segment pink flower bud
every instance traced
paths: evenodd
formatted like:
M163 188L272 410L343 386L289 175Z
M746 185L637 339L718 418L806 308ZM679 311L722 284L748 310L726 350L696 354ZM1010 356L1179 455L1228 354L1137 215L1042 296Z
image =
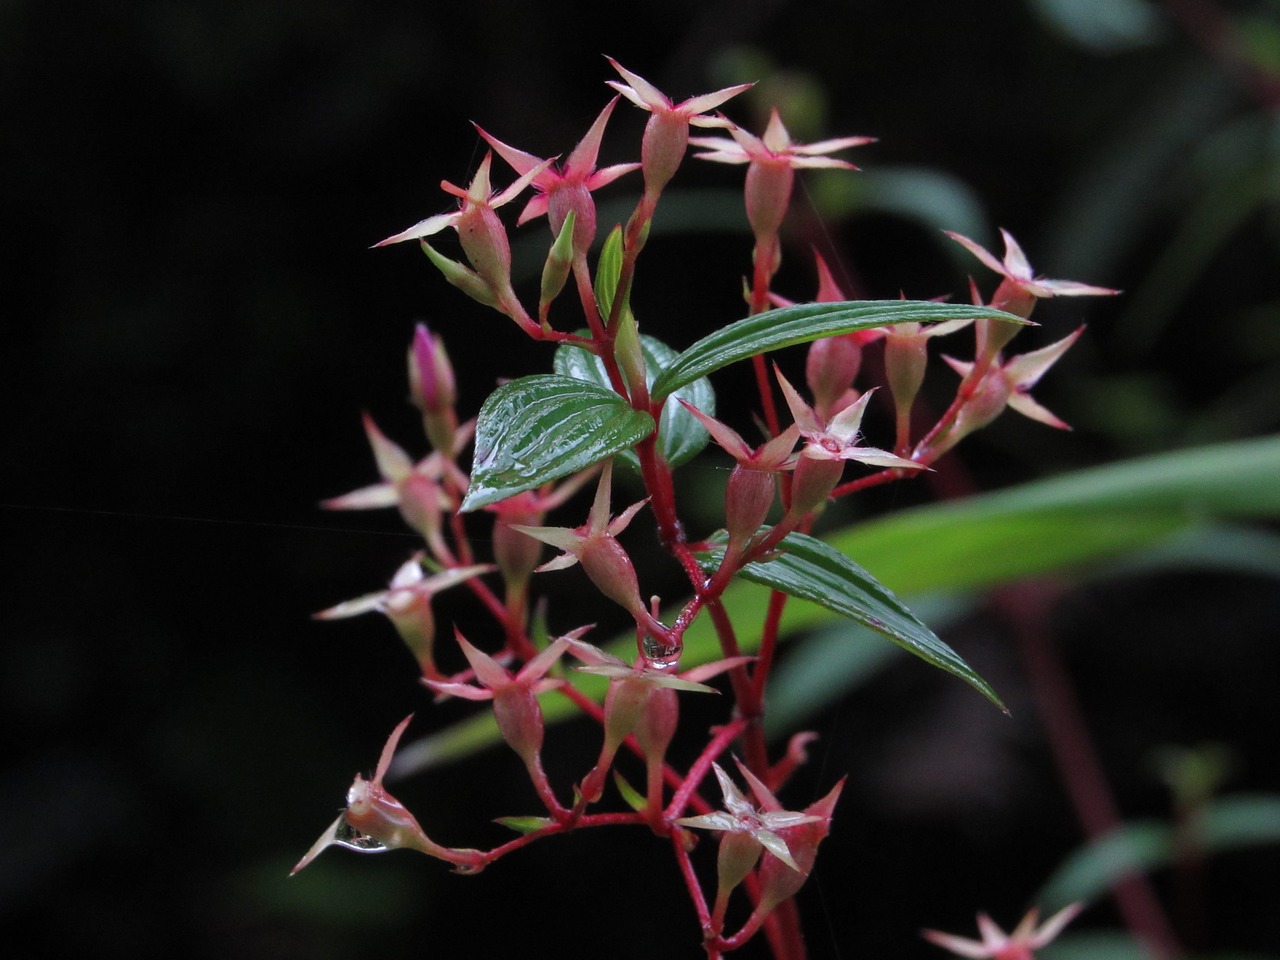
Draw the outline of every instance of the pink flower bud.
M796 461L791 490L790 516L801 516L824 505L832 491L839 482L844 468L844 461L839 459L817 459L807 456L802 453Z
M814 400L814 408L819 418L829 419L838 411L837 404L851 387L861 365L862 348L850 335L819 339L811 344L806 360L806 380Z
M499 730L504 739L531 770L538 766L538 757L544 738L544 724L542 712L536 698L527 684L511 683L494 691L493 708Z
M604 595L625 608L639 620L648 621L649 614L640 596L637 575L626 551L612 534L590 538L583 543L578 559L589 578Z
M807 880L813 866L820 843L828 835L834 808L845 783L843 778L827 795L804 810L804 814L815 819L777 830L778 835L782 837L794 861L794 867L767 852L760 867L759 874L761 893L755 912L756 917L764 917L780 903L795 895Z
M775 472L737 465L730 474L725 493L725 519L730 551L737 554L744 550L748 542L759 530L775 500L777 483Z
M416 406L423 411L438 411L453 404L455 397L455 381L452 369L441 339L431 333L425 324L420 323L416 325L409 356L409 372L412 398Z
M770 246L777 235L789 206L794 180L794 171L787 158L754 158L747 171L745 182L745 198L746 212L758 244L762 247Z
M651 692L641 710L640 721L634 733L651 770L656 769L660 771L668 747L675 734L679 717L679 706L676 692L674 688L650 685Z
M659 194L673 177L684 157L689 139L689 119L681 114L667 110L654 110L646 124L642 140L641 161L646 195L653 196Z

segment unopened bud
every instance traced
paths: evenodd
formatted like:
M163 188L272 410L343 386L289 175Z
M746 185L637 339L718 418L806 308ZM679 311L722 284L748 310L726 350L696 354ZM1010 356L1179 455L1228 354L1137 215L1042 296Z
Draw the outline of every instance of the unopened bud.
M425 430L432 447L449 459L453 457L457 425L455 409L456 383L453 368L440 337L431 334L425 324L417 324L408 356L409 379L412 403L421 411Z
M654 110L651 114L646 124L642 140L641 159L646 195L655 199L674 175L683 159L687 147L689 135L687 118L670 111Z
M774 472L755 469L738 465L731 472L725 491L725 515L730 551L740 554L763 523L775 499L777 483Z
M818 818L812 821L780 829L776 832L784 840L798 870L794 869L776 857L766 854L759 871L761 893L755 912L759 916L764 917L780 903L795 895L806 881L813 867L819 845L828 834L834 807L844 786L843 779L825 797L805 809L804 814Z
M886 338L884 359L889 386L899 415L910 409L923 382L927 361L927 335L923 333L901 333L892 329Z
M513 683L505 686L495 692L493 703L494 714L500 732L504 739L532 771L536 768L544 736L544 724L542 712L535 696L529 688L523 684Z
M646 365L639 337L636 320L628 307L624 304L616 327L615 355L627 386L633 405L641 409L648 406L648 389L646 375Z
M457 261L445 257L423 240L420 245L430 260L441 272L449 283L461 290L470 297L483 305L498 308L498 298L492 286L483 278L473 270Z
M794 172L787 160L783 158L775 161L753 159L746 174L745 189L746 212L759 246L772 246L789 206L794 179Z
M850 335L825 338L812 342L806 358L806 380L814 399L814 407L820 419L828 420L837 412L836 405L852 385L861 365L862 348Z
M611 534L591 538L585 542L578 556L583 569L594 584L605 596L622 606L639 620L647 620L649 615L639 594L638 580L630 558L619 542Z
M803 450L796 462L791 489L791 502L788 514L793 517L802 516L824 505L832 491L839 482L844 468L844 461L839 459L818 459L805 456Z
M542 271L539 313L539 318L545 320L551 304L563 289L571 270L574 253L574 233L576 216L571 210L566 217L550 250Z

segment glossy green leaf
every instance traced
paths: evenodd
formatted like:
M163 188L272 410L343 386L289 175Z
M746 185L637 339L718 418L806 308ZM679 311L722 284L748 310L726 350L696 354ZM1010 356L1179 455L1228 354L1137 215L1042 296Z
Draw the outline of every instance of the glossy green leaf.
M654 382L652 391L655 398L665 397L682 387L736 362L770 351L827 337L907 322L939 322L970 318L989 318L1022 324L1026 321L1007 313L983 307L903 300L800 304L772 310L734 322L703 338L681 353Z
M483 404L477 422L474 459L469 490L460 510L467 512L500 501L588 467L629 448L653 432L653 420L647 413L636 411L617 393L579 379L556 375L541 375L522 378L500 386Z
M967 682L1002 709L1003 705L993 689L960 657L922 622L890 591L863 568L823 541L803 534L793 533L783 539L780 548L784 552L770 561L747 563L737 575L743 579L813 603L871 629L911 653ZM710 576L723 561L725 537L713 537L714 548L697 556L705 572Z
M659 446L669 466L677 466L689 460L702 450L710 439L706 430L677 400L681 398L710 416L715 416L715 394L708 380L700 379L683 386L666 399L659 420ZM556 350L554 365L556 373L608 387L609 383L603 362L593 353L572 345L563 345ZM651 386L657 374L672 363L677 355L673 349L655 338L641 334L641 347L647 367L647 379ZM628 450L619 456L638 470L638 459Z

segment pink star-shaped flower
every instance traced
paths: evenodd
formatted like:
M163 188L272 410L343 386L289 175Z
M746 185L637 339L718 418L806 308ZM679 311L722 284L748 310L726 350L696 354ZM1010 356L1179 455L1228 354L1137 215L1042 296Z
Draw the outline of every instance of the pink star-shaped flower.
M982 937L980 941L932 930L923 930L922 935L930 942L959 956L976 960L1034 960L1034 952L1051 942L1083 908L1082 903L1074 903L1061 910L1037 927L1038 910L1034 908L1027 913L1012 933L1007 934L984 913L977 914L977 923Z
M707 149L695 155L700 159L733 164L749 164L745 187L746 212L759 246L767 247L775 238L790 202L796 168L832 168L857 169L852 163L823 155L871 142L875 138L853 137L830 139L807 145L794 143L775 108L762 137L757 137L736 126L729 126L730 138L691 138L691 144Z
M491 211L510 202L554 162L554 158L544 160L523 172L518 179L502 191L495 194L490 184L491 154L486 154L468 187L463 188L448 181L441 181L441 189L459 198L459 209L453 212L429 217L404 230L376 243L374 247L381 247L411 239L422 239L440 232L448 227L458 228L468 213L485 210Z
M777 831L787 828L819 821L819 816L775 808L770 809L772 796L750 772L739 766L763 806L759 809L749 801L718 764L713 764L713 769L722 790L724 810L677 820L678 825L695 828L746 834L772 855L795 871L801 871L787 844ZM769 795L769 800L761 799L759 790Z
M984 376L978 392L987 394L986 402L979 404L983 414L990 413L989 422L1006 406L1032 419L1059 429L1070 429L1069 425L1033 399L1029 392L1084 332L1083 325L1066 337L1045 347L993 364ZM964 378L974 369L974 363L961 361L944 355L944 360Z
M1000 232L1005 243L1005 254L1002 262L975 241L957 233L945 231L947 235L962 245L979 259L986 266L1004 277L1008 282L1027 294L1037 298L1047 298L1058 296L1116 295L1118 290L1071 281L1049 279L1035 276L1031 267L1020 245L1008 231L1002 228Z
M606 124L617 102L616 96L601 112L587 133L562 165L546 167L543 160L510 146L477 127L482 136L521 176L540 169L531 182L537 193L526 205L517 222L521 224L548 213L552 231L558 234L569 211L575 214L575 249L585 251L594 237L596 230L595 208L589 193L640 167L640 163L627 163L596 169L599 148Z
M784 165L793 169L810 168L831 168L858 169L852 163L825 155L841 150L876 142L874 137L856 136L828 139L809 144L795 143L791 137L775 108L764 133L760 138L735 125L726 124L732 139L709 137L691 138L690 143L707 150L695 155L701 159L732 164L755 163Z
M855 460L869 465L890 468L923 469L921 464L902 458L882 449L856 445L861 436L859 431L865 410L873 391L867 391L856 402L845 408L824 424L781 373L775 370L778 380L801 435L808 441L799 456L814 460Z
M753 85L741 84L691 98L677 104L642 77L626 69L611 58L606 58L627 83L611 81L607 83L634 104L650 113L643 137L641 156L647 196L652 203L675 172L682 160L689 140L688 131L690 126L704 127L729 127L731 122L724 118L705 114Z

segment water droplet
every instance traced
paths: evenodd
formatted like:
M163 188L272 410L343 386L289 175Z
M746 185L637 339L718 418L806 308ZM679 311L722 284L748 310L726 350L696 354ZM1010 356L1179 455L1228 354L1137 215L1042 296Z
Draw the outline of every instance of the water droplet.
M334 833L334 843L359 852L370 853L385 852L388 848L386 844L372 836L359 831L348 823L344 818L338 824Z
M455 873L461 875L475 875L481 872L484 867L478 864L460 863L453 868Z
M663 643L654 637L646 635L642 640L641 653L646 668L662 672L673 671L677 668L682 650L682 644L671 645Z

